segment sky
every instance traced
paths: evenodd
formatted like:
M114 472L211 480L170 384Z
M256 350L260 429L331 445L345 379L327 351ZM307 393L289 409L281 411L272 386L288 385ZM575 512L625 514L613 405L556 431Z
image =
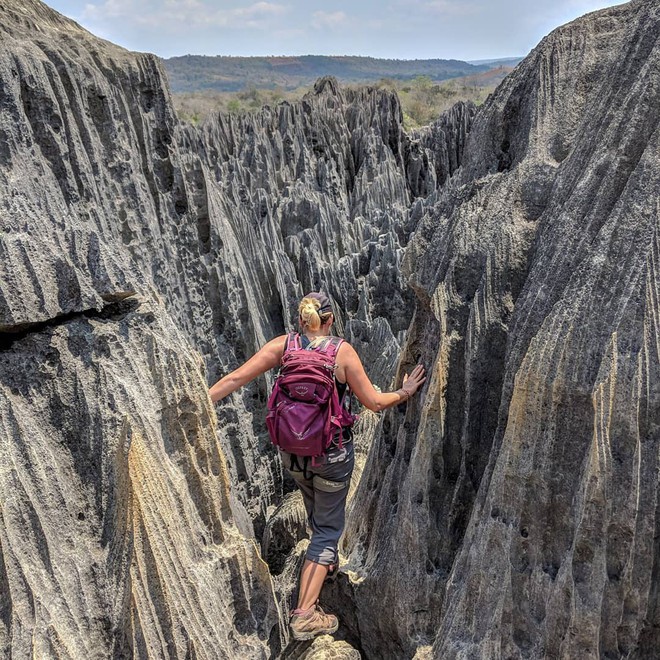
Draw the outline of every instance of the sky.
M162 57L190 54L217 55L357 55L397 59L423 59L432 58L474 60L526 55L542 38L556 27L591 11L623 3L612 0L337 0L333 3L312 0L45 0L47 4L97 35L132 50L152 52Z

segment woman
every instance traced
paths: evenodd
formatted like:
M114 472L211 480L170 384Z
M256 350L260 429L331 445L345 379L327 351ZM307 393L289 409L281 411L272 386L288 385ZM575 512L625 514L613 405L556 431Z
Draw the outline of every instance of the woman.
M317 602L325 579L336 571L338 561L337 546L344 527L345 507L354 461L351 437L344 439L343 446L334 445L314 464L280 450L282 462L301 489L312 533L301 574L297 607L292 613L290 623L293 637L298 640L311 639L317 635L335 632L338 626L337 617L323 612ZM423 366L417 365L409 376L404 376L402 387L394 392L380 392L372 385L356 352L345 340L337 351L335 377L340 397L348 385L362 405L373 411L380 411L406 401L417 391L425 379ZM268 370L279 366L286 346L287 335L282 335L269 342L241 366L220 380L209 389L211 398L215 403ZM303 347L312 350L329 334L334 318L329 298L324 293L310 293L305 296L299 306L299 322Z

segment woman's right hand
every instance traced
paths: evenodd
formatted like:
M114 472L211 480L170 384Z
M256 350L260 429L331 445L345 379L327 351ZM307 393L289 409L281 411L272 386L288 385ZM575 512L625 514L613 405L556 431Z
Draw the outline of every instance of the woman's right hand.
M425 374L425 368L419 364L415 366L410 375L404 374L402 389L404 391L408 398L416 393L426 379Z

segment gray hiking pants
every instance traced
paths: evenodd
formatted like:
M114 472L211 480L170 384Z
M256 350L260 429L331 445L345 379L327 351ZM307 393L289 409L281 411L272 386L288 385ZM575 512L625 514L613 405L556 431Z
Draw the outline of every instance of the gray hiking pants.
M301 490L312 534L310 543L305 557L318 564L327 565L337 564L338 559L337 546L345 525L345 506L354 465L354 457L353 442L348 442L343 449L333 448L326 455L324 465L312 466L312 459L308 457L304 471L305 459L280 451L282 462Z

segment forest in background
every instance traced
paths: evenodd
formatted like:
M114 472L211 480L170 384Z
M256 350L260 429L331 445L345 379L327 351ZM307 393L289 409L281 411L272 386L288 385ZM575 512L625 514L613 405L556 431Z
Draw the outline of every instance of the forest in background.
M187 55L163 60L179 119L198 125L213 112L240 114L259 111L264 105L273 106L283 101L293 102L300 99L312 89L316 80L325 76L334 76L343 87L370 86L391 89L399 95L404 113L404 127L409 130L427 125L458 101L471 101L480 105L522 58L514 58L470 63L457 60L395 60L353 56L243 57Z
M418 75L411 79L401 80L386 76L374 82L370 86L387 88L396 91L400 99L404 115L404 126L408 131L429 124L458 101L472 101L479 106L503 79L512 71L512 67L501 65L472 75L444 80L434 79L427 75ZM282 101L297 101L313 88L312 84L290 89L279 87L251 87L235 92L212 90L173 93L175 108L180 119L195 124L200 123L213 112L240 114L259 111L265 105L273 106ZM359 86L355 83L348 83L340 79L344 86Z
M333 76L343 83L373 83L384 78L400 81L410 80L418 76L425 76L437 81L483 73L497 66L514 66L521 58L472 63L456 60L431 59L425 60L399 60L352 56L324 56L310 55L298 57L243 57L188 55L163 60L172 92L176 93L209 91L224 92L237 92L252 89L279 89L290 91L303 87L310 87L320 77Z

